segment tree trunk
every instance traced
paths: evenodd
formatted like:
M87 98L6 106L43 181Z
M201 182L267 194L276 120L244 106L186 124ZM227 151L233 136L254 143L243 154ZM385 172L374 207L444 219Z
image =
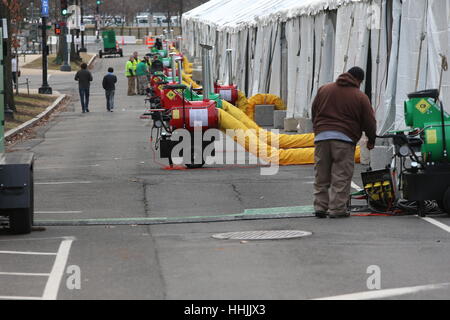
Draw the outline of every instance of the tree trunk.
M65 46L61 43L66 40L64 35L59 35L58 40L58 48L56 57L54 61L54 63L58 65L62 65L64 60L64 55L68 53L64 51Z

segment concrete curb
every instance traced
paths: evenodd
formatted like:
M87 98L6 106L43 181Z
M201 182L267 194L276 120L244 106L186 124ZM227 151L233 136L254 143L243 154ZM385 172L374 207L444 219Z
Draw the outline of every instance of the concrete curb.
M48 107L41 113L34 118L13 129L10 130L5 133L5 139L13 136L30 127L51 113L54 109L58 107L61 103L67 96L66 94L60 94L53 104Z
M97 58L98 54L94 54L93 56L89 61L87 65L88 65L88 69L90 69L92 65L96 58Z

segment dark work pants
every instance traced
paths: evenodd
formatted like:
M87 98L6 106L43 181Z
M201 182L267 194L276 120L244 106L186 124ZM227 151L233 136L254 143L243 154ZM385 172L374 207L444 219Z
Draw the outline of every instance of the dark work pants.
M82 111L86 111L89 110L89 95L90 91L89 88L79 88L80 99L82 108Z
M113 110L114 108L114 98L115 90L105 90L106 102L106 106L108 111Z

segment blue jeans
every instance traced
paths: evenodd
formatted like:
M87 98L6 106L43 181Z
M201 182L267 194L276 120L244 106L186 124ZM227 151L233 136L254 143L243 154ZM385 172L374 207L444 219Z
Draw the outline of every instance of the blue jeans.
M89 108L89 95L90 89L88 88L79 88L80 99L82 108L82 111L87 111Z
M114 98L115 90L105 90L106 102L107 110L109 111L114 109Z

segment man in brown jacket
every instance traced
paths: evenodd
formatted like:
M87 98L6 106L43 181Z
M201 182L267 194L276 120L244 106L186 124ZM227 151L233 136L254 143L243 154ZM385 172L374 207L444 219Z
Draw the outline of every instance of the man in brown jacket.
M348 204L354 170L354 160L356 144L361 140L362 132L366 133L368 140L367 148L371 151L374 147L376 136L376 119L369 98L360 89L361 84L364 80L365 75L363 70L357 66L340 76L335 83L327 84L319 89L312 106L312 118L315 136L315 167L314 206L317 218L326 218L328 214L330 218L349 217Z

